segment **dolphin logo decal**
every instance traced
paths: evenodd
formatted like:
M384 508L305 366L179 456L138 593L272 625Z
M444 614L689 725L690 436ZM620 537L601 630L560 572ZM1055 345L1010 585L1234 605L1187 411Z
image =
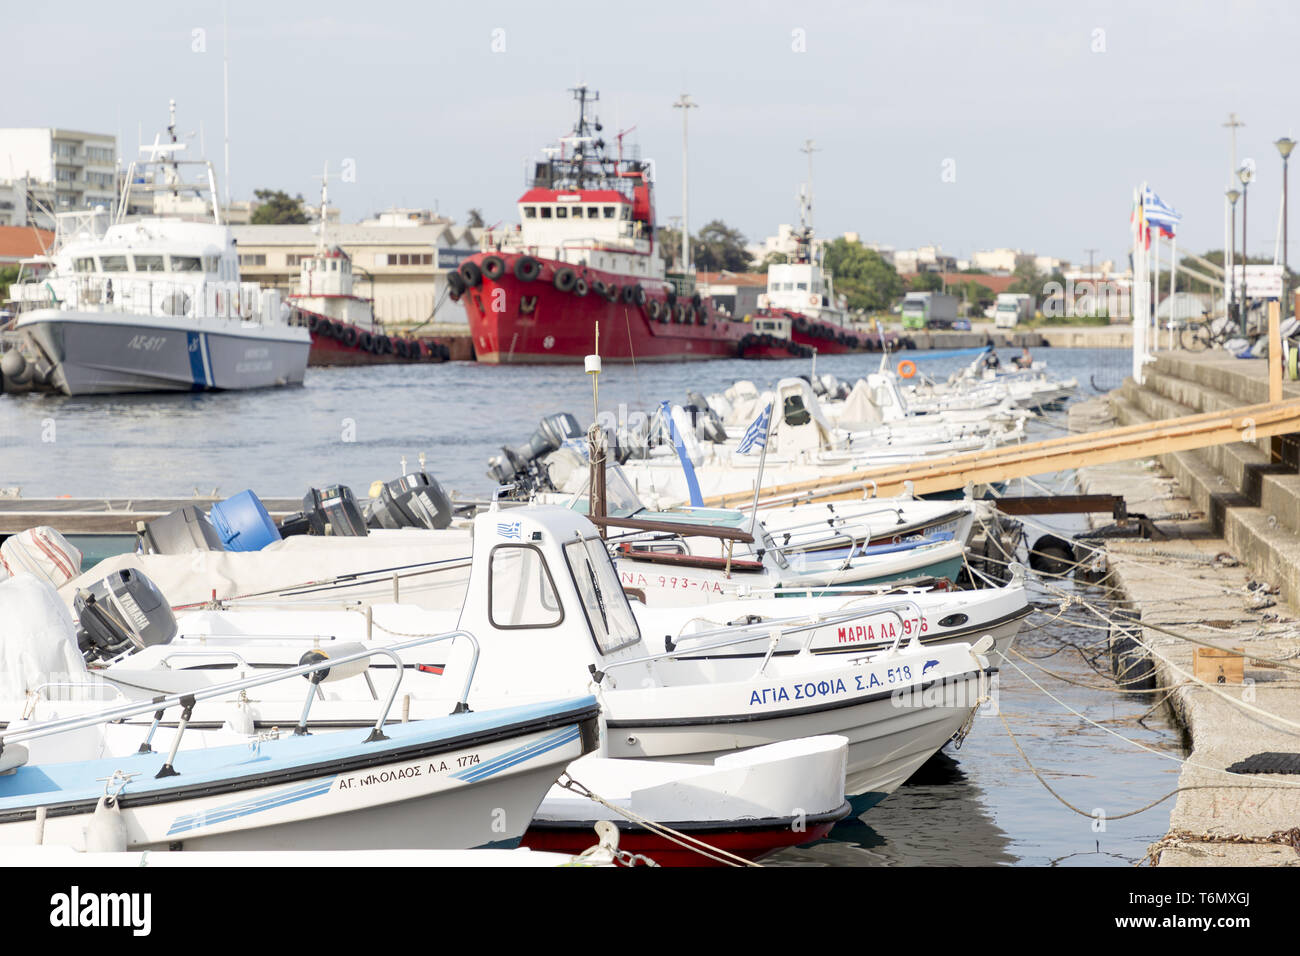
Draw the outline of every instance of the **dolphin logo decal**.
M922 676L924 676L932 668L937 667L941 663L937 660L933 659L928 661L923 665Z

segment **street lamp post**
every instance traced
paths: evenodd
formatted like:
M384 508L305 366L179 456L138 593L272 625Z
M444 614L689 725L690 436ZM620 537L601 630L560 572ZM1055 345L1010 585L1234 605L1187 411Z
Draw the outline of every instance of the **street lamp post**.
M1248 198L1248 186L1253 181L1254 173L1249 161L1243 163L1238 172L1238 177L1242 184L1242 192L1243 214L1242 220L1243 230L1242 265L1241 325L1240 330L1243 338L1246 334L1247 317L1249 308L1247 275L1248 261L1247 228Z
M687 122L688 113L690 108L697 108L699 105L690 100L689 94L683 93L678 100L673 104L673 108L681 109L683 117L683 139L682 184L683 202L682 225L682 269L684 273L690 271L690 243L688 217Z
M1233 261L1235 254L1235 204L1241 196L1241 192L1234 188L1229 188L1225 194L1230 204L1231 234L1229 249L1225 256L1226 278L1228 285L1228 307L1230 311L1237 307L1237 299L1235 281L1235 265Z
M1288 226L1287 220L1288 190L1287 186L1289 157L1295 145L1295 141L1286 136L1274 142L1283 160L1283 233L1282 256L1283 271L1282 278L1282 299L1281 318L1285 321L1290 310L1289 275L1287 265L1288 240L1287 236Z

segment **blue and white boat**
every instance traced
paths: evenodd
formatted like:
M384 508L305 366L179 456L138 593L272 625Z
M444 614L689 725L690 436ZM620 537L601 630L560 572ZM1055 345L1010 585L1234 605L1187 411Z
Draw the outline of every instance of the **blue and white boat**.
M27 725L13 723L0 738L0 846L60 845L82 850L327 850L458 849L516 846L548 790L570 762L596 748L599 708L594 697L586 696L473 712L461 697L451 715L406 722L385 722L400 682L401 671L374 726L315 735L306 731L310 705L329 675L354 676L370 656L394 653L361 649L328 657L319 653L308 664L183 694L123 705L92 714ZM199 701L237 694L298 676L308 677L306 700L297 730L264 732L241 744L181 749L187 726ZM24 743L109 721L120 721L151 711L156 715L136 754L62 763L27 764ZM155 751L150 741L168 710L181 712L169 751ZM434 642L425 638L404 643L405 648Z

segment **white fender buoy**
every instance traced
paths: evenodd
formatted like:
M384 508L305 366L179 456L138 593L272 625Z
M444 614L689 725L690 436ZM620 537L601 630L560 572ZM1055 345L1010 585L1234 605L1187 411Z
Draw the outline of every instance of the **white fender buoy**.
M86 852L125 852L127 848L126 828L116 799L105 796L100 797L91 820L86 829Z

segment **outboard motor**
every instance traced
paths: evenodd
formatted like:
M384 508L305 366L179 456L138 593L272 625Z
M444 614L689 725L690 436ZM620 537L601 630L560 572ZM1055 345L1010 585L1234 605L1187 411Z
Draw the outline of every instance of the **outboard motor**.
M530 466L543 456L559 449L566 440L583 437L583 433L575 417L568 413L556 413L542 419L538 428L526 444L513 450L503 445L501 455L490 460L488 476L503 484L507 484L528 473Z
M366 522L369 527L375 529L422 528L431 529L443 529L449 526L453 511L450 499L437 481L422 470L384 483L378 496L370 501L367 507Z
M330 486L323 490L311 488L304 497L302 511L286 517L279 526L280 535L287 536L298 534L344 536L366 536L368 532L365 519L350 486Z
M177 633L177 625L172 610L155 584L139 570L124 568L78 591L74 598L74 611L80 624L77 635L78 646L88 663L98 659L110 659L129 651L140 650L148 646L168 643Z
M705 399L696 392L688 392L688 397L691 403L683 408L695 424L697 437L703 440L715 443L722 443L726 441L726 432L724 424L710 407Z
M137 523L140 552L146 554L188 554L194 551L223 551L227 550L211 520L196 506L188 505L152 521Z

